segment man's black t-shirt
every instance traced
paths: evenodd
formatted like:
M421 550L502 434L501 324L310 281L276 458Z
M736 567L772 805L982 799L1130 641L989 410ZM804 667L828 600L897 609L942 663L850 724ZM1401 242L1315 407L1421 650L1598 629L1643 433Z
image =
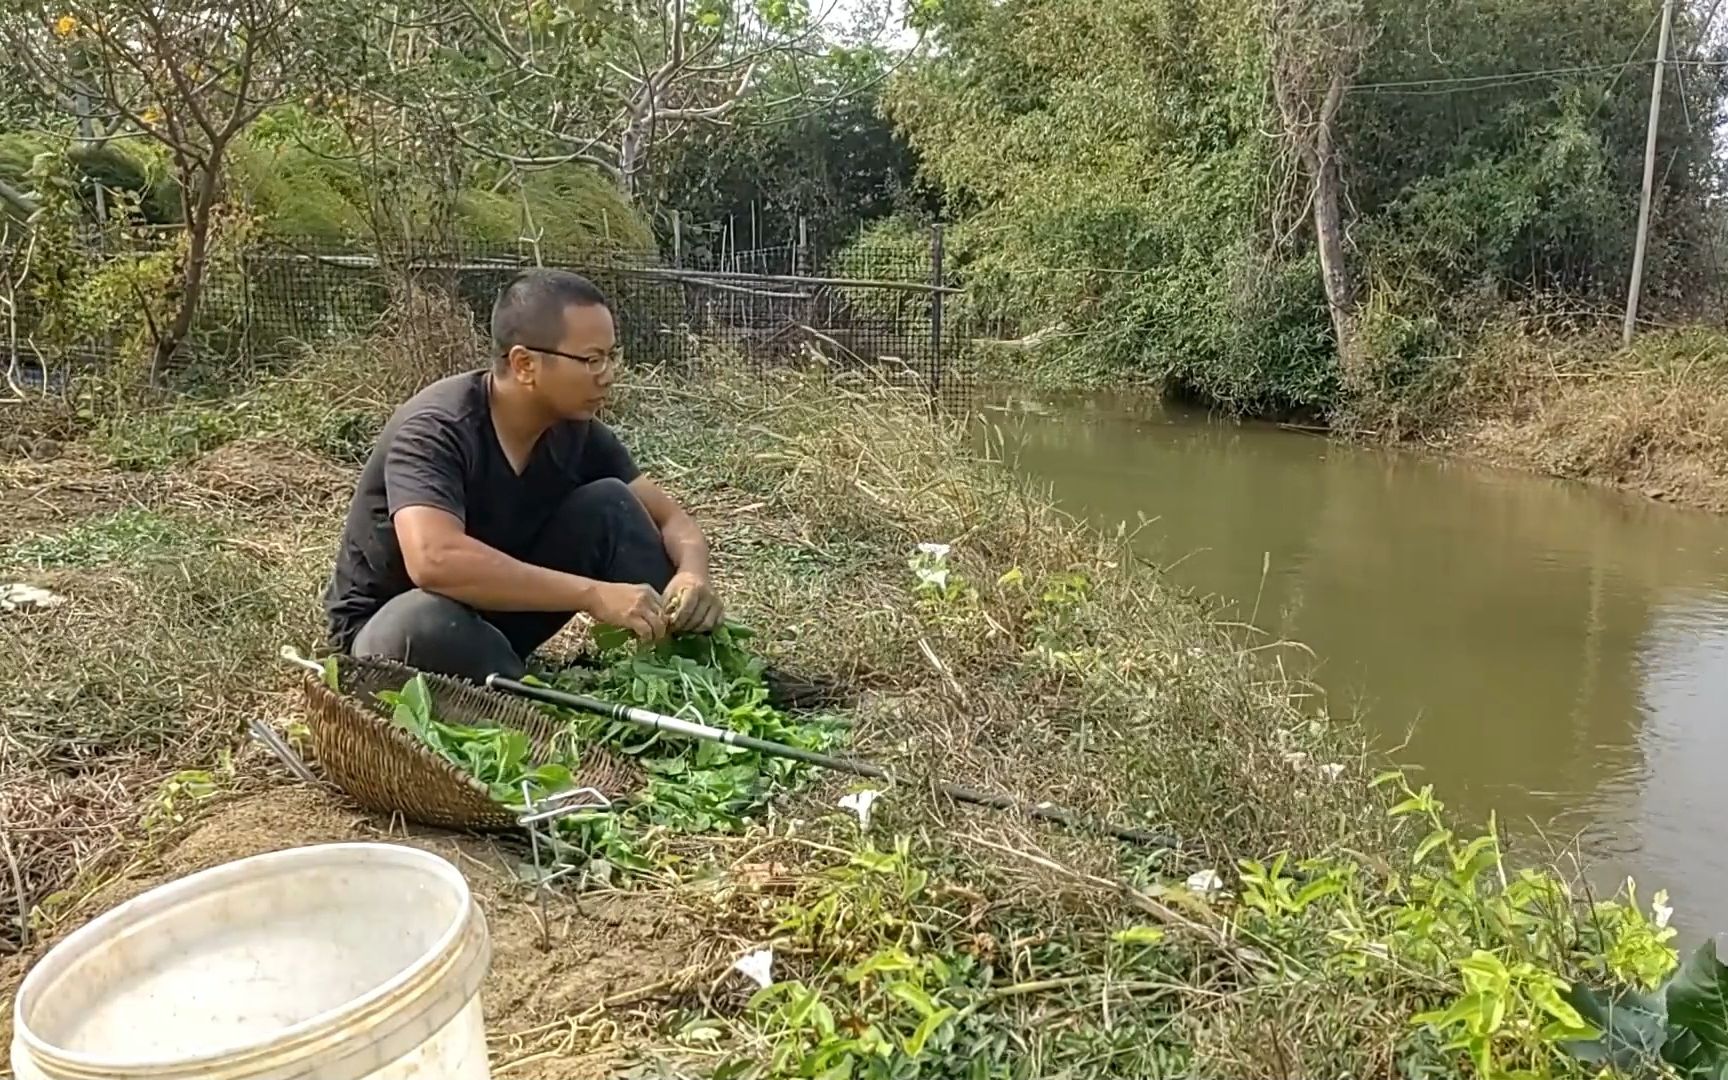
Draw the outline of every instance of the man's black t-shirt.
M389 599L412 588L392 522L393 514L408 506L432 506L463 520L467 534L513 557L522 558L550 515L575 487L609 477L631 483L639 472L628 451L606 425L597 420L558 423L542 435L520 476L513 470L497 438L489 410L489 373L479 370L434 382L397 409L386 425L361 474L347 516L339 556L325 597L331 645L347 652L363 624Z

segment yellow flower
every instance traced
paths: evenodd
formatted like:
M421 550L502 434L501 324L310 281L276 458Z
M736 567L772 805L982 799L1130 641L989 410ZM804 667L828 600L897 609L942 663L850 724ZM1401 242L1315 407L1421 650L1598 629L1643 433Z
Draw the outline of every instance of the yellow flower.
M54 33L61 38L66 38L75 34L79 27L78 19L69 14L64 14L58 18L54 24Z
M141 114L141 119L148 124L154 124L159 122L162 118L162 114L160 110L153 106L144 110Z

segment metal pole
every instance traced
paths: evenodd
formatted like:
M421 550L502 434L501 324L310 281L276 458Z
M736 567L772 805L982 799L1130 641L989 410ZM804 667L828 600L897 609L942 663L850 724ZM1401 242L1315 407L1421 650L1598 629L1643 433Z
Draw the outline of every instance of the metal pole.
M630 706L611 703L584 695L572 694L519 682L494 674L486 679L486 687L513 695L685 737L739 747L816 766L894 783L896 778L884 767L864 760L829 755ZM1082 831L1096 831L1130 842L1177 849L1180 845L1171 837L1141 830L1086 821L1065 810L1043 804L1026 804L1004 794L984 792L945 782L935 782L935 789L958 801L993 808L1011 810Z
M1648 122L1641 201L1633 265L1623 329L1623 345L1630 345L1634 337L1648 240L1649 222L1653 197L1655 161L1664 77L1664 68L1670 40L1674 0L1665 0L1654 70Z
M939 223L932 226L931 241L932 284L937 288L931 294L930 331L932 359L932 393L939 403L943 382L943 310L944 294L941 290L944 286L943 249L943 226Z
M675 268L682 268L681 254L682 250L681 237L681 213L675 209L672 214L673 248L673 262Z

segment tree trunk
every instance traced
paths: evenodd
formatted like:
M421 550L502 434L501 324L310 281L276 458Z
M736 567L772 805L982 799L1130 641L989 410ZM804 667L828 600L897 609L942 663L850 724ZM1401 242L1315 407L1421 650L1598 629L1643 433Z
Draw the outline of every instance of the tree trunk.
M1313 217L1322 276L1340 359L1347 373L1355 360L1354 321L1356 310L1355 287L1345 253L1341 173L1335 150L1335 119L1346 89L1344 75L1338 74L1333 77L1321 111L1314 141L1304 154L1314 184Z
M218 168L225 147L213 146L203 164L199 166L196 187L188 183L193 177L181 175L183 191L196 192L184 200L187 237L187 251L182 269L178 305L166 327L156 338L150 378L154 383L166 371L190 332L201 296L208 254L211 219L218 190Z
M645 165L645 152L648 136L646 129L649 120L632 120L619 140L618 182L628 202L634 203L640 192L640 178Z

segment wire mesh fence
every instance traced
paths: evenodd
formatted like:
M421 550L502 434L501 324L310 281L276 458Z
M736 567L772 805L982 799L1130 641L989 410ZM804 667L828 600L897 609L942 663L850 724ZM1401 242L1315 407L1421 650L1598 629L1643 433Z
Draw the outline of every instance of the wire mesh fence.
M698 360L737 364L759 373L778 366L816 367L831 373L868 373L928 389L953 404L962 392L960 381L947 378L940 243L937 233L931 245L835 254L814 263L808 250L796 244L697 258L624 251L560 251L534 245L471 245L365 250L309 239L255 241L212 262L183 362L233 372L283 367L307 349L360 337L377 328L405 289L436 290L460 301L484 337L494 297L520 270L537 265L573 270L592 279L613 301L622 349L631 361L687 370ZM8 340L15 370L87 367L118 355L124 345L93 331L70 342L29 288L11 290L16 302ZM17 269L20 253L0 251L0 278ZM59 341L54 351L41 346L50 337Z

